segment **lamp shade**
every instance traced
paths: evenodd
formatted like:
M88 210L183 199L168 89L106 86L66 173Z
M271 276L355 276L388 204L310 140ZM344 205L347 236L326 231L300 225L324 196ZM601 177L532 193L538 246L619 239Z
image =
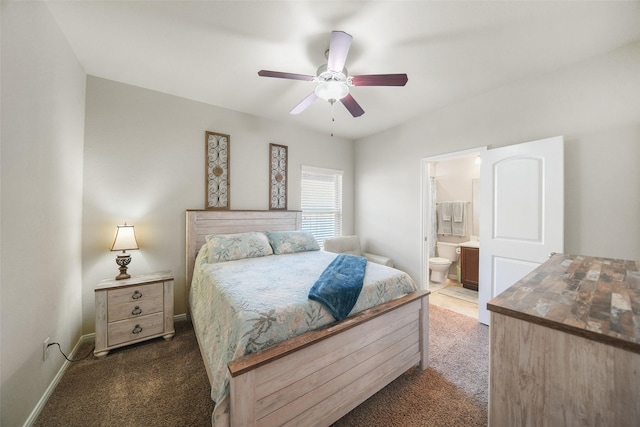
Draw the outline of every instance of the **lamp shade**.
M349 88L346 83L338 81L330 80L331 81L322 82L318 84L315 90L316 95L321 98L328 101L333 100L339 100L343 98L349 94Z
M127 225L125 222L125 225L118 225L116 234L112 245L110 249L112 251L116 251L135 250L139 249L137 241L135 236L134 225Z

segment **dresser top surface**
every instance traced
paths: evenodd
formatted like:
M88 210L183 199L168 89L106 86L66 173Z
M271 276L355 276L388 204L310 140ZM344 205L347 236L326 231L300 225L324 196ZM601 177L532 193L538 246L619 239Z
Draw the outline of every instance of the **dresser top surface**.
M546 262L489 302L486 307L491 311L542 325L640 353L640 262L606 258L561 254L555 254Z
M163 271L133 276L127 279L120 280L110 279L105 279L99 282L99 284L95 287L95 291L106 289L121 287L139 285L137 284L173 280L174 278L171 270Z

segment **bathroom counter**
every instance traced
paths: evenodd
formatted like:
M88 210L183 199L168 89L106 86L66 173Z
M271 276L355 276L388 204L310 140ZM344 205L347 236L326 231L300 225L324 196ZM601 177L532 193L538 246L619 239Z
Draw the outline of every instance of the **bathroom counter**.
M582 256L555 254L546 262L486 304L491 316L489 403L489 425L635 425L640 417L640 341L640 262Z
M475 240L471 240L469 241L463 242L458 245L460 246L465 247L480 248L479 241Z

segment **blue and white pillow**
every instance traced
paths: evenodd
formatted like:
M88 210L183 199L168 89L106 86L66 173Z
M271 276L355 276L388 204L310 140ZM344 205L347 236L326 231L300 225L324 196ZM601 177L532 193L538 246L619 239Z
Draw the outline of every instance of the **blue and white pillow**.
M304 231L282 231L280 232L267 232L267 236L270 244L273 249L273 253L277 255L309 251L315 251L320 250L320 247L312 234Z
M240 259L266 256L274 254L272 248L266 235L261 232L245 232L247 233L225 234L215 234L206 236L206 238L209 254L209 263L216 263Z

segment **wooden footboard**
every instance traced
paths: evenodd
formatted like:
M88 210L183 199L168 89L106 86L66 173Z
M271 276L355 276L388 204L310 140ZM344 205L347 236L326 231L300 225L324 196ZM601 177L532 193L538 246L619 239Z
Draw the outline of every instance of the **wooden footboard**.
M230 412L232 426L330 425L410 368L418 364L425 370L428 364L428 291L420 291L365 311L327 329L310 332L259 352L230 362L231 388Z

